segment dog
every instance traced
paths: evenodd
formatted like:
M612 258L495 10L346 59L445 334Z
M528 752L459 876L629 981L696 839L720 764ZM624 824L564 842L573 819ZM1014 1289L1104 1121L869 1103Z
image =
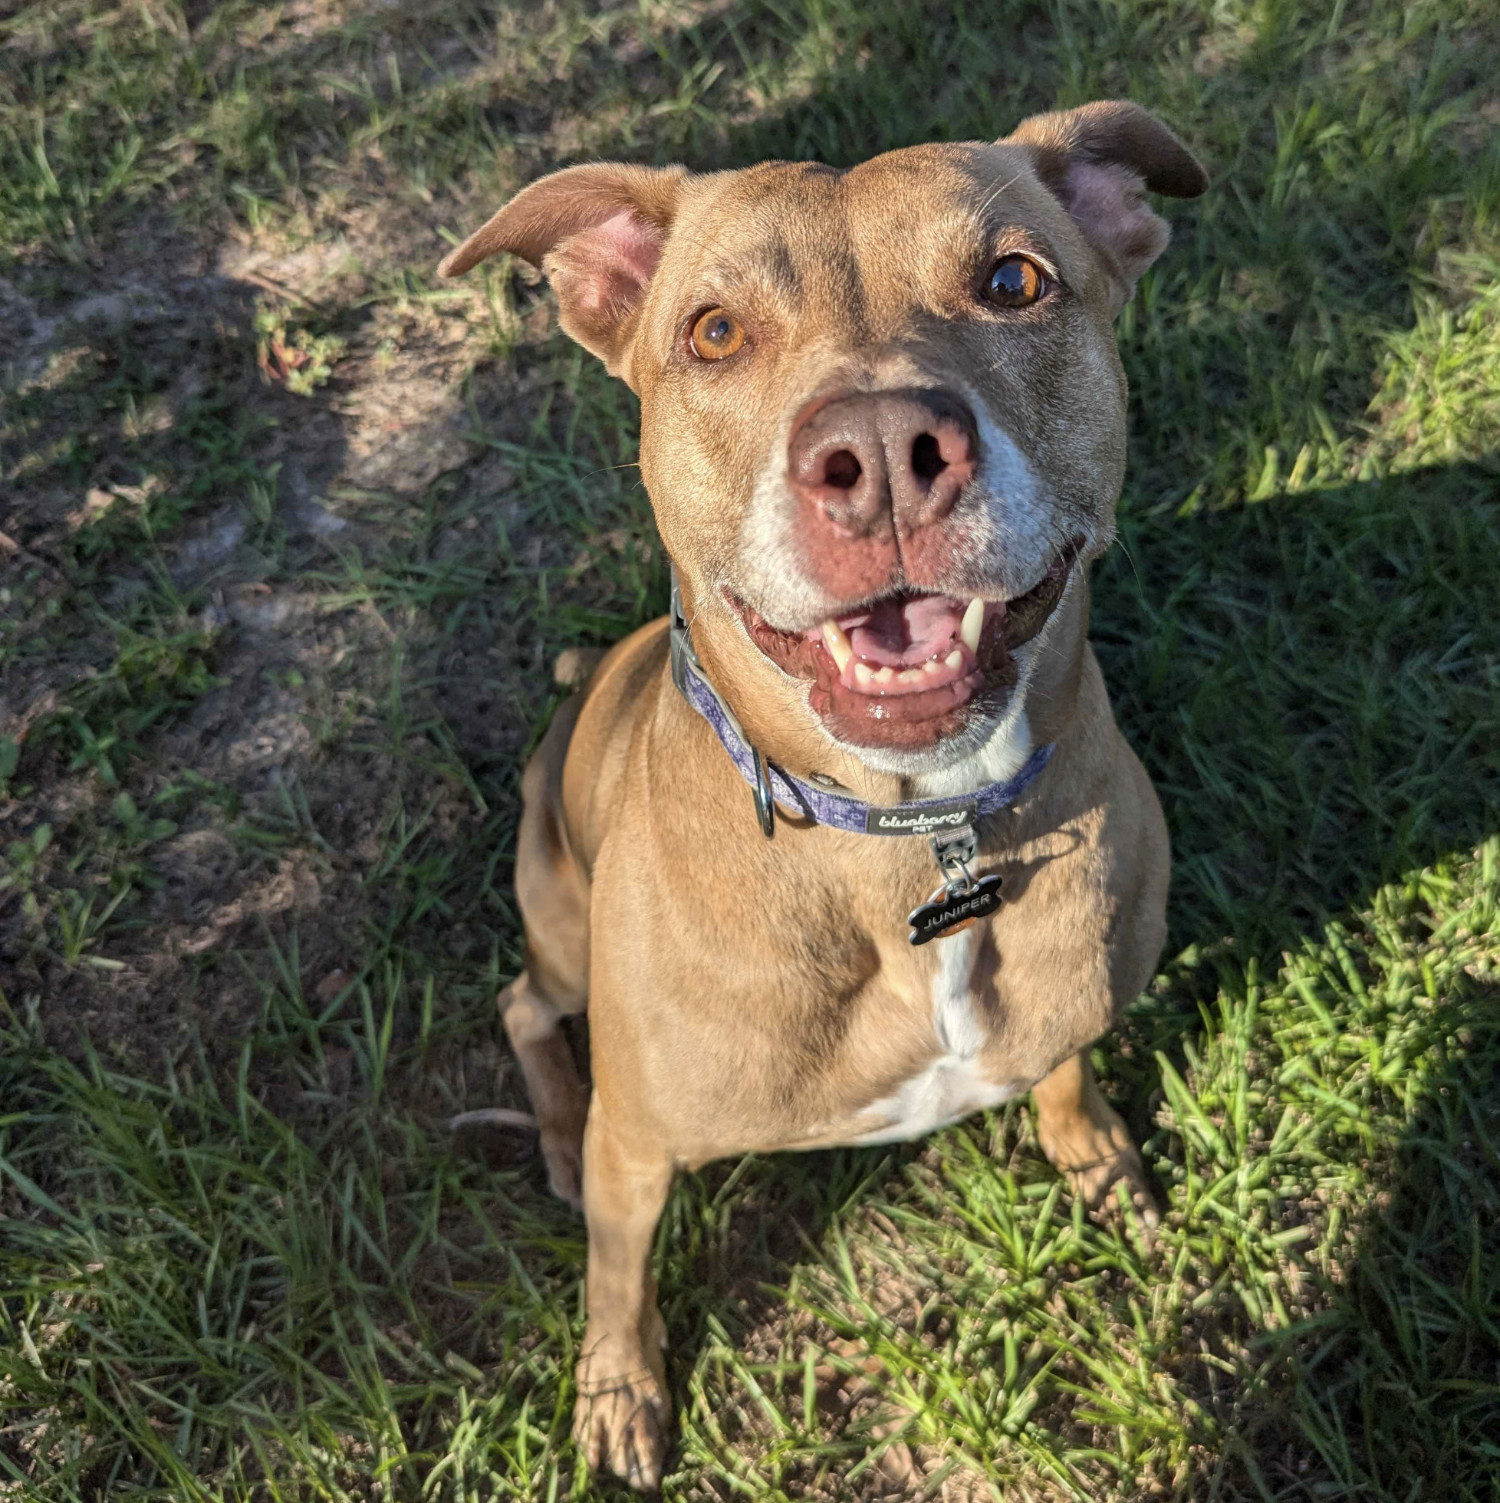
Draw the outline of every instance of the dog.
M564 330L634 389L641 402L640 468L674 572L673 612L616 644L556 715L525 772L514 884L526 931L524 968L498 1002L532 1099L552 1190L585 1212L590 1256L574 1432L588 1462L646 1490L659 1485L668 1438L665 1338L649 1259L654 1230L676 1172L728 1155L911 1139L1030 1090L1041 1149L1092 1204L1122 1181L1144 1207L1150 1196L1129 1130L1097 1089L1087 1051L1150 978L1164 940L1169 839L1152 783L1118 730L1087 634L1089 563L1110 545L1125 462L1127 389L1112 322L1170 236L1145 195L1198 196L1205 170L1167 127L1132 102L1106 101L1028 119L999 142L911 146L846 169L783 161L712 174L604 162L567 168L527 186L441 263L452 277L503 251L549 277ZM558 1022L588 1009L593 1089L587 1093Z

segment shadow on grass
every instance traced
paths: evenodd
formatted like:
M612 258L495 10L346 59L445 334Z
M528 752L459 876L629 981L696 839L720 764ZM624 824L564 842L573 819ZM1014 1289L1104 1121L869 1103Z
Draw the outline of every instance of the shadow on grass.
M1500 555L1500 480L1491 465L1457 464L1270 501L1231 512L1126 520L1124 547L1101 568L1094 634L1126 733L1152 773L1172 827L1175 859L1168 996L1135 1012L1113 1063L1143 1142L1163 1083L1150 1062L1161 1049L1185 1075L1183 1043L1202 1028L1201 1004L1231 972L1258 958L1266 973L1332 920L1365 910L1377 888L1466 852L1500 830L1500 635L1488 580ZM1223 1495L1323 1498L1487 1497L1481 1469L1500 1456L1500 1278L1483 1250L1500 1204L1500 1045L1493 983L1460 978L1443 1004L1436 1063L1392 1086L1412 1115L1395 1155L1366 1163L1368 1204L1346 1209L1365 1229L1337 1265L1325 1305L1306 1319L1251 1342L1257 1370L1224 1446ZM1479 934L1478 973L1489 963Z
M1169 952L1230 937L1245 954L1276 953L1306 928L1363 901L1372 889L1453 850L1471 846L1500 826L1500 705L1494 689L1500 641L1488 581L1500 548L1500 469L1489 463L1436 467L1189 517L1124 517L1121 544L1098 570L1092 634L1125 734L1151 771L1171 824L1175 867Z
M1152 773L1172 827L1175 861L1166 996L1135 1010L1111 1064L1143 1142L1163 1083L1151 1062L1161 1050L1185 1075L1184 1042L1198 1034L1219 983L1257 959L1266 974L1330 922L1365 910L1379 887L1468 851L1500 830L1500 633L1489 581L1500 553L1500 479L1491 463L1432 468L1216 513L1125 520L1124 547L1101 568L1093 634L1127 735ZM1258 1372L1224 1446L1226 1496L1487 1498L1480 1470L1500 1458L1500 1276L1484 1249L1500 1205L1500 1031L1481 933L1474 963L1444 999L1436 1062L1391 1085L1412 1115L1395 1155L1366 1163L1368 1204L1346 1209L1365 1229L1337 1264L1326 1305L1306 1319L1252 1342Z

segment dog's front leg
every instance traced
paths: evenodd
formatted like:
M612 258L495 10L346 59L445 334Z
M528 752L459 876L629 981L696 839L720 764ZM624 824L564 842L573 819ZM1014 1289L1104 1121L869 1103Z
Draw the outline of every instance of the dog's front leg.
M597 1091L590 1106L584 1143L584 1209L588 1227L587 1326L578 1367L574 1435L592 1469L605 1466L637 1489L654 1489L660 1483L667 1444L668 1407L663 1354L665 1330L658 1308L650 1261L653 1233L672 1183L674 1168L670 1155L630 1134L628 1127L602 1109Z

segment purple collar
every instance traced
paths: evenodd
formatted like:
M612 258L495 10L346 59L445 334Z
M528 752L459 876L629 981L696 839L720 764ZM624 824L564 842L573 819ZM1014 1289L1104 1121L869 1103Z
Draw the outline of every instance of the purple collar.
M672 580L670 647L672 678L690 706L708 722L741 775L754 791L762 831L769 839L774 829L774 805L779 804L811 821L852 832L888 836L938 835L970 829L976 822L1016 803L1048 764L1056 744L1039 746L1015 776L954 798L927 799L886 806L870 805L850 795L828 791L770 764L748 740L732 711L706 678L692 645L674 570Z

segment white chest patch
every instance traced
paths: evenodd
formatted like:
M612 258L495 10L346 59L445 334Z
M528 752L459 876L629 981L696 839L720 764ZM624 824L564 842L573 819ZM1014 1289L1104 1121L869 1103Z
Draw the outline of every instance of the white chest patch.
M871 1105L861 1119L885 1120L879 1125L855 1135L848 1141L861 1145L912 1140L959 1121L974 1112L998 1106L1027 1088L1022 1084L1013 1082L998 1083L984 1076L977 1061L948 1056L933 1062L927 1069L903 1083L895 1093Z
M910 1140L950 1124L976 1111L997 1106L1027 1088L1020 1082L998 1082L985 1075L979 1056L986 1036L973 999L972 972L976 946L976 933L972 930L936 942L938 967L933 986L933 1024L941 1053L927 1067L901 1084L895 1092L867 1107L858 1120L874 1124L850 1140L862 1144Z

